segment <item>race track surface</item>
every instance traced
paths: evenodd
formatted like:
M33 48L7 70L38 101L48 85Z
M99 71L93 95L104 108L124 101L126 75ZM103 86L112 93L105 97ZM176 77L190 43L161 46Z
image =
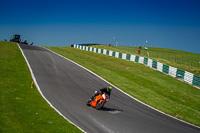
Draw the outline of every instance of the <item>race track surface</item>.
M99 111L91 107L86 106L86 101L93 95L94 91L100 88L104 87L108 85L105 81L90 73L86 70L71 62L41 47L24 45L22 43L21 47L32 69L38 84L43 94L53 106L67 118L82 129L87 132L100 133L104 132L105 133L200 133L200 129L187 124L167 116L152 109L134 100L118 90L114 88L112 92L110 101L106 103L103 109Z

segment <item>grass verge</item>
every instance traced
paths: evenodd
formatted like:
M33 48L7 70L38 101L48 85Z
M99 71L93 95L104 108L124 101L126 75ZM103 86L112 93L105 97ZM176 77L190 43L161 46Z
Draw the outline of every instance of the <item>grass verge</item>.
M147 50L144 50L143 46L140 50L141 50L140 54L137 54L138 47L125 47L115 46L109 47L105 45L94 45L93 47L110 50L117 52L125 53L129 54L133 54L135 55L150 58L154 60L165 64L171 66L187 71L199 76L200 76L200 54L193 53L182 51L170 49L162 48L158 48L150 47L148 48L149 56L149 57L147 55Z
M85 51L68 47L46 47L76 62L92 71L118 87L127 93L147 104L155 108L175 117L186 121L193 124L200 126L200 91L192 86L182 82L162 73L149 68L141 64L112 57L101 54L97 54L92 52Z
M54 133L69 132L81 132L80 130L71 124L57 113L54 109L50 107L48 103L44 100L36 88L31 88L31 84L32 80L29 70L23 57L18 47L15 43L5 42L0 41L0 73L1 71L0 78L0 133L11 133L15 132L20 133L28 132L33 133L41 132L40 133L52 132Z

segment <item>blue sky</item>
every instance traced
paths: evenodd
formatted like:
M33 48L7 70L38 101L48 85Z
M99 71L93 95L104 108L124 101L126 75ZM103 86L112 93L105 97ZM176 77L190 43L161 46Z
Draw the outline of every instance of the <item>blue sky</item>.
M9 40L13 34L22 34L22 39L27 39L29 44L33 41L34 45L51 46L68 46L72 44L87 43L95 43L106 44L110 43L115 44L117 40L120 45L134 46L145 45L156 47L161 47L175 49L192 52L200 53L200 0L115 0L45 0L0 0L0 6L1 4L0 12L1 16L0 21L0 40L6 39ZM145 41L149 41L146 44Z

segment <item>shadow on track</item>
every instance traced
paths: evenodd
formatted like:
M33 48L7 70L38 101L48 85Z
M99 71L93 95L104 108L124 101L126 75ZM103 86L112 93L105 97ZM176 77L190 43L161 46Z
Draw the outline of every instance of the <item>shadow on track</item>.
M103 107L103 108L98 111L106 111L113 114L117 114L123 112L123 110L116 109L112 108Z

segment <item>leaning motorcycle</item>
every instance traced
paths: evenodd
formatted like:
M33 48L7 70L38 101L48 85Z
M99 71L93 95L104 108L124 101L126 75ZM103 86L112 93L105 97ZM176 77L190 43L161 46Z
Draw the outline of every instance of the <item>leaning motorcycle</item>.
M102 108L107 101L109 101L109 95L105 93L101 94L100 94L93 98L95 99L91 100L92 99L87 100L87 103L85 103L89 106L92 106L96 108L98 110Z

